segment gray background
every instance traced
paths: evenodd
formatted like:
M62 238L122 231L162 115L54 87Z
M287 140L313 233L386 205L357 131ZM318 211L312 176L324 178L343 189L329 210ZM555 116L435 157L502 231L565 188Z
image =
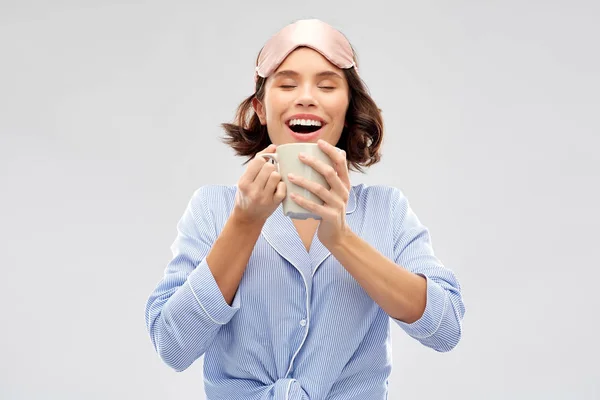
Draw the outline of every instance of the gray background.
M261 46L275 31L299 18L318 17L343 30L358 51L362 75L384 113L386 128L383 161L363 175L353 174L352 183L387 184L402 188L422 221L430 228L436 253L460 278L467 307L462 341L452 353L436 354L393 327L394 367L390 382L391 399L600 399L598 333L600 264L596 254L600 223L599 156L599 6L597 2L519 1L335 2L203 2L0 1L0 238L2 271L0 349L0 399L204 399L201 359L179 375L159 361L144 327L144 304L170 258L177 222L196 187L212 183L235 184L243 169L240 160L218 140L221 122L230 121L238 103L252 92L254 60Z

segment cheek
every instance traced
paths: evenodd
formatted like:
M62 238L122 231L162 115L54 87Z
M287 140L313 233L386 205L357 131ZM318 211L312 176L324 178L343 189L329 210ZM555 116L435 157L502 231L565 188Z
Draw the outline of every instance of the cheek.
M330 108L332 117L334 117L336 121L340 121L343 123L349 103L345 96L340 96L340 97L331 102Z
M280 96L271 96L267 104L266 110L267 114L267 119L270 120L275 121L280 119L281 115L287 108L286 104L286 100Z

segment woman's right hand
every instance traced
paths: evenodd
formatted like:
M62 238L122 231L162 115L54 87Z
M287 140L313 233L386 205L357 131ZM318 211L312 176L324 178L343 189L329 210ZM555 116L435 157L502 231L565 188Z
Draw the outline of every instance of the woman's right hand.
M276 150L276 145L272 144L257 154L248 164L244 173L238 181L234 208L233 212L241 221L249 223L264 223L269 216L275 211L286 195L286 187L275 165L265 158L259 155L266 153L272 153Z

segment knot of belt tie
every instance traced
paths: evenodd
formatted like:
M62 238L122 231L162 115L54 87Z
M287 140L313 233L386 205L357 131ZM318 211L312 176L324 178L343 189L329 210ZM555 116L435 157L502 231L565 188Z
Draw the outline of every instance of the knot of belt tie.
M310 400L307 394L302 388L298 381L292 378L278 379L273 386L273 394L274 392L273 400Z

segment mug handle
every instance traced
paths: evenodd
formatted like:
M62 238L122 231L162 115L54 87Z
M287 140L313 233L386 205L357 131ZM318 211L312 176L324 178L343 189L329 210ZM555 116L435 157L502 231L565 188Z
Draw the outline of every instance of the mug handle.
M260 156L269 160L278 165L279 161L277 153L264 153L266 154L261 154Z

